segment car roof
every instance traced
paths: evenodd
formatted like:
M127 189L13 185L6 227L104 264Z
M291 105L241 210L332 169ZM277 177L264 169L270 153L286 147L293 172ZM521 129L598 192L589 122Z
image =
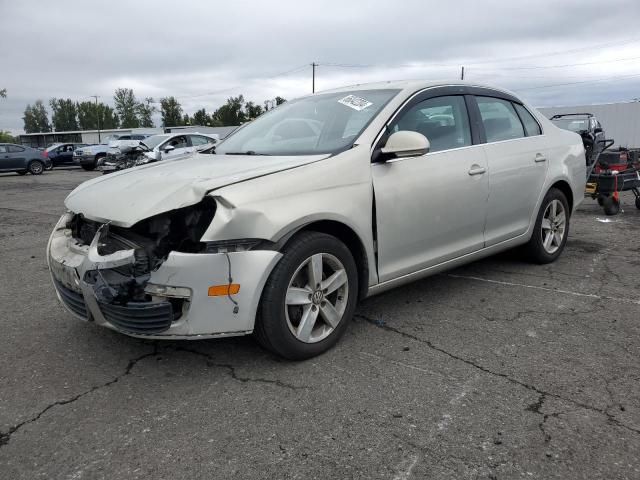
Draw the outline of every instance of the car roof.
M341 87L334 89L317 92L317 94L328 93L337 93L343 91L347 92L361 90L393 89L400 90L405 90L409 92L413 92L432 87L445 86L458 86L486 88L517 97L519 96L508 90L490 85L474 82L456 79L457 80L446 79L441 80L400 80L357 84Z

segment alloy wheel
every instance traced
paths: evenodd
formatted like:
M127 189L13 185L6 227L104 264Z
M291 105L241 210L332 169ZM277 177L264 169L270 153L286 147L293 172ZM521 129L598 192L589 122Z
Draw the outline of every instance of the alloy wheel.
M347 273L342 263L334 256L327 253L317 253L306 259L297 269L293 275L287 289L285 301L285 315L288 326L292 334L300 341L306 343L315 343L321 341L331 334L343 318L348 302L349 283Z
M547 206L544 212L541 224L542 246L548 254L554 254L561 246L565 235L567 222L565 209L561 201L554 198Z

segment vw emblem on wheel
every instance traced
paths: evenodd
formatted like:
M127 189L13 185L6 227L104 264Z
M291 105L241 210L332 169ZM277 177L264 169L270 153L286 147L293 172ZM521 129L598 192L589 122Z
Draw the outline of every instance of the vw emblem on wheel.
M312 298L312 302L316 305L320 304L322 301L324 297L324 295L322 291L321 290L317 290L313 293Z

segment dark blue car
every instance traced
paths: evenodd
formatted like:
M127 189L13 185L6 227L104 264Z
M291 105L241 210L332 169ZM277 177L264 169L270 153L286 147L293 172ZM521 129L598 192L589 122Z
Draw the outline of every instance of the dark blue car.
M79 143L64 143L60 144L56 144L49 147L44 151L44 155L51 160L52 167L74 165L73 156L74 150L81 147L87 146L87 144Z

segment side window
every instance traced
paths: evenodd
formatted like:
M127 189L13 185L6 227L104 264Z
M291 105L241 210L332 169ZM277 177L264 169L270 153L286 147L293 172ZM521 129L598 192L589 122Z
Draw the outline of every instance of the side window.
M7 153L8 149L7 151L7 146L3 145L0 145L0 153Z
M13 153L23 152L26 150L22 147L11 145L9 145L8 148L8 152Z
M472 145L468 114L463 96L444 96L428 99L415 105L399 115L394 121L390 128L391 133L398 131L415 131L424 135L430 141L430 151L434 152Z
M167 145L170 145L177 149L180 148L184 148L188 146L188 142L186 136L182 135L183 136L179 136L172 138L169 142L168 140Z
M205 145L209 143L213 143L213 140L210 139L206 137L193 135L191 137L191 142L192 146L198 146Z
M540 126L533 116L529 112L525 107L514 102L514 106L521 120L524 125L525 131L527 136L534 136L542 134Z
M494 142L515 139L524 137L525 135L523 126L512 105L511 102L497 98L489 97L476 97L487 139L487 142Z

